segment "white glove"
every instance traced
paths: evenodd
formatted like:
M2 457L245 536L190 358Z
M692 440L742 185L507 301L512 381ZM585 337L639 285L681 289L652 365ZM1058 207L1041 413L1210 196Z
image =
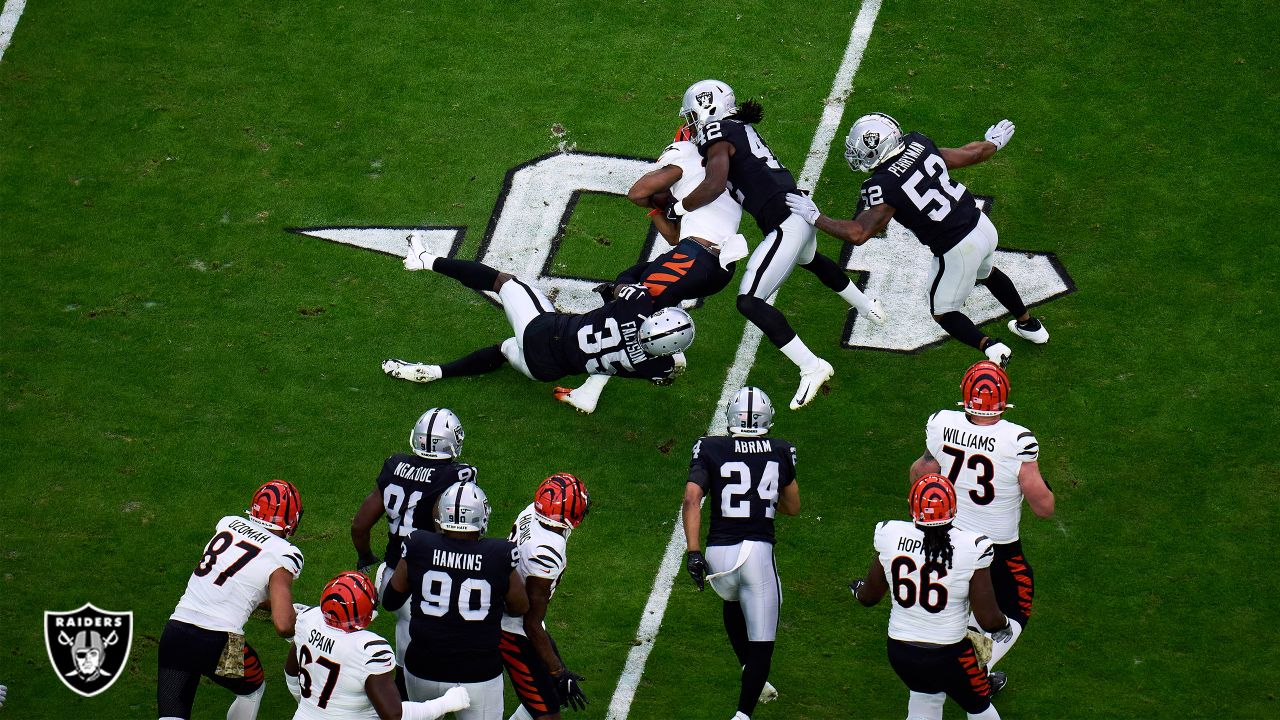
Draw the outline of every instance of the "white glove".
M408 271L430 270L438 256L428 253L422 244L421 239L417 233L410 233L408 237L408 252L404 260L404 266Z
M814 225L821 213L817 206L809 196L789 193L785 197L786 203L793 213L799 216L809 224Z
M288 690L294 698L296 702L301 702L301 694L300 677L297 675L291 675L286 672L285 675L285 683Z
M1009 141L1012 137L1015 131L1015 126L1009 119L1004 119L987 129L985 136L985 140L995 145L998 150L1002 149Z

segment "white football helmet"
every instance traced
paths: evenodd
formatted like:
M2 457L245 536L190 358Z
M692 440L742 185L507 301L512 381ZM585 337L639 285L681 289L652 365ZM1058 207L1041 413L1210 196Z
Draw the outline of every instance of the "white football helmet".
M867 172L903 150L902 130L898 122L888 115L880 113L870 113L857 119L852 126L846 140L845 157L851 169L856 172Z
M684 310L677 307L668 307L655 312L642 323L639 332L639 341L646 353L652 357L665 356L684 351L694 341L695 333L692 317Z
M436 508L436 523L441 531L468 532L476 532L483 535L487 529L491 508L485 492L473 482L459 482L451 485L444 490L437 501Z
M465 433L461 422L457 415L447 408L432 408L424 413L417 421L411 432L410 442L413 453L426 459L453 459L461 454Z
M758 436L766 434L772 426L774 412L772 404L766 393L758 387L748 386L739 390L726 407L727 430L731 436Z
M737 110L734 92L727 84L712 78L692 84L685 92L680 113L687 127L691 129L694 142L701 146L705 141L703 128L706 123L723 119Z

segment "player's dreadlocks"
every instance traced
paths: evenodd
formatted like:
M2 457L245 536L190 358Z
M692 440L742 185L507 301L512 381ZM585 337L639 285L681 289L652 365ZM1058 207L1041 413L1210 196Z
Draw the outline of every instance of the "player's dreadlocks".
M731 117L735 120L739 121L745 124L755 124L760 122L763 118L763 109L759 102L754 99L747 99L741 103Z
M926 563L936 563L947 568L952 568L953 547L948 533L953 526L949 523L944 525L920 527L923 534L922 549L924 553Z

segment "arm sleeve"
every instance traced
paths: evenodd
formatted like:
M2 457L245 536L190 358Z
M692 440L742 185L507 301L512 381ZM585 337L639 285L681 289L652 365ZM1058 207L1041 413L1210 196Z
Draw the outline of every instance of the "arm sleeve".
M290 544L287 549L279 558L279 562L280 566L288 570L295 579L299 577L302 571L304 564L304 560L302 552L296 547Z
M976 552L975 569L989 568L994 558L994 549L992 541L986 536L982 535L975 539Z
M365 676L382 674L395 671L395 656L391 645L384 639L370 632L370 639L364 642L362 649L364 653L363 661L360 670Z
M565 559L563 548L557 548L545 543L537 546L525 565L527 576L537 577L555 581L561 575L565 568Z
M702 445L704 438L700 438L693 446L687 482L694 483L703 489L704 493L708 490L710 485L707 471L702 459Z

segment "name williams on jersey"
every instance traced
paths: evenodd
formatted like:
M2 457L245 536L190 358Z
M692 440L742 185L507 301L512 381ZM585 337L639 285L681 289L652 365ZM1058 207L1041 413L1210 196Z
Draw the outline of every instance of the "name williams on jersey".
M996 438L991 436L977 435L949 427L943 427L943 442L958 445L991 453L995 452Z

